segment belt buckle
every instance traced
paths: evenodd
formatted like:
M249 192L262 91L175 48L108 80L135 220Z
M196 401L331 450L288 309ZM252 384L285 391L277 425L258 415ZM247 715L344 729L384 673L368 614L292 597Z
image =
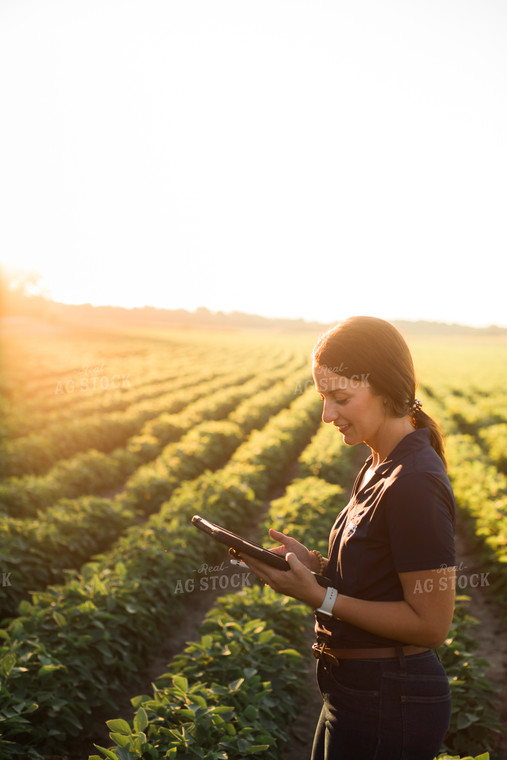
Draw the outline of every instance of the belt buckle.
M312 650L314 655L316 659L321 660L324 653L325 645L326 647L325 642L319 643L315 641L312 645Z
M315 658L323 662L325 667L326 659L329 663L329 661L336 666L339 666L340 662L339 659L329 652L325 652L326 646L326 642L319 643L314 641L312 648Z
M321 661L325 668L326 662L338 667L341 661L330 652L326 652L326 642L324 641L321 643L315 641L312 645L313 654L316 659Z

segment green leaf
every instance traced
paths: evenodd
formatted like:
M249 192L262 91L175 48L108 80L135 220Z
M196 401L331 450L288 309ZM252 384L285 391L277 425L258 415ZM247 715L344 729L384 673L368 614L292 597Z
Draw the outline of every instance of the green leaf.
M37 674L39 677L42 676L47 675L57 670L61 669L61 665L48 664L48 665L41 666L38 670Z
M94 594L100 594L104 595L107 594L107 589L105 585L97 574L93 576L93 584L92 586Z
M466 728L471 725L472 721L471 721L466 713L460 712L457 717L457 728L460 730L464 730L462 729Z
M0 673L6 677L7 677L15 665L16 663L16 658L12 654L8 654L0 660Z
M175 687L185 693L188 691L188 681L185 677L181 676L174 676L172 680Z
M136 755L130 752L127 748L119 747L118 747L116 751L118 760L135 760L136 756Z
M67 621L66 620L65 616L60 613L56 611L54 612L53 613L53 618L57 624L61 627L65 626Z
M118 760L118 757L114 752L95 744L93 746L100 751L104 753L105 757L109 760ZM99 760L103 760L102 758Z
M127 736L132 733L130 725L125 720L121 719L114 719L112 720L106 721L106 724L110 730Z
M181 708L178 712L178 716L189 719L189 720L193 721L195 717L195 715L194 711L188 708Z
M125 747L130 746L130 741L129 737L123 734L116 732L111 732L110 735L111 740L115 742L121 748Z
M251 722L257 717L258 711L254 706L250 704L247 707L244 711L244 715L247 720Z
M27 600L22 600L19 605L18 608L18 615L20 616L24 616L29 614L32 608L32 604Z
M144 730L148 724L148 719L146 711L141 707L137 712L134 718L133 725L134 723L134 728L137 732L144 731Z
M116 574L120 577L125 577L127 573L127 570L125 565L123 561L118 561L115 566L115 570Z
M296 650L292 648L286 648L288 649L281 650L277 653L280 655L289 655L297 657L297 658L301 658L301 654Z

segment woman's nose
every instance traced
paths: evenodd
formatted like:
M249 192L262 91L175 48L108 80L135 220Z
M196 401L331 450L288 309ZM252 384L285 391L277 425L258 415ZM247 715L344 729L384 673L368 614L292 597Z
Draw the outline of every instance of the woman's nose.
M322 415L322 421L326 423L332 422L336 416L336 409L334 404L330 401L324 400Z

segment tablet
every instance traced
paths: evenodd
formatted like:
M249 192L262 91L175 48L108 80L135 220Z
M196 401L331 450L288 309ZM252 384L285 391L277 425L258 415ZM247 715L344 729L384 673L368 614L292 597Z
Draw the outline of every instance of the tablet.
M278 569L285 570L289 569L289 563L281 556L248 539L242 537L220 526L206 520L198 515L192 516L192 523L201 530L206 533L219 542L229 547L232 553L237 559L241 559L242 553L258 559ZM317 580L321 586L326 587L331 585L331 581L327 578L321 575L314 573Z

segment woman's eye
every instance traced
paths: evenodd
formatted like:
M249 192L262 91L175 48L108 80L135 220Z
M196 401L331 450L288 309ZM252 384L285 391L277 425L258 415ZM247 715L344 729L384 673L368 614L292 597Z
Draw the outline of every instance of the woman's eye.
M348 398L339 398L335 397L335 401L339 404L343 405L347 403L348 402Z

